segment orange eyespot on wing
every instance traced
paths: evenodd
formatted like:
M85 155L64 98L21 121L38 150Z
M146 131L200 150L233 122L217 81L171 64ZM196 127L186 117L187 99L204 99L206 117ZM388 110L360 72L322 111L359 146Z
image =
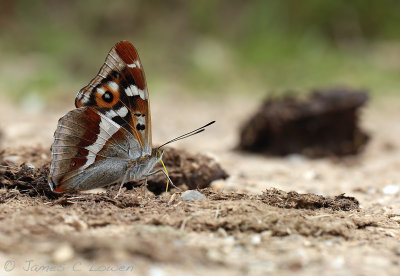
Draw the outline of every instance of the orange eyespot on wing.
M118 87L118 84L115 82L110 82L96 89L95 94L95 96L96 106L100 108L107 108L112 109L120 99L120 95Z

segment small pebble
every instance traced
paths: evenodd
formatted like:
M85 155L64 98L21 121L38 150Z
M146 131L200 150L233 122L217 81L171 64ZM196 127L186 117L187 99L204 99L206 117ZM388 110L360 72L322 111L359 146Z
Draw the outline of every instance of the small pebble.
M342 268L345 263L345 261L343 257L338 257L334 259L333 259L331 263L331 266L335 268L336 269Z
M228 235L225 229L221 227L219 227L216 233L219 237L223 237L224 238L228 237Z
M256 235L251 238L251 242L253 245L260 244L261 240L261 237L258 235Z
M19 156L13 155L12 156L8 156L4 157L4 159L3 160L7 162L14 163L12 164L17 164L20 158Z
M54 262L57 263L64 263L70 260L74 257L74 250L70 245L66 244L61 246L55 250L52 256Z
M190 190L183 192L181 196L183 200L187 201L188 200L192 200L205 199L206 197L202 194L199 192L195 190Z
M285 159L290 162L295 164L299 164L304 163L305 159L305 157L299 154L290 154L286 156Z
M148 272L148 275L151 276L163 276L165 275L165 271L161 268L156 266L152 266Z
M317 173L315 171L309 170L305 172L304 175L303 175L306 180L314 180L318 178Z
M400 188L399 186L395 185L389 185L385 186L382 190L383 193L387 195L393 195L399 192Z
M333 242L330 240L329 240L324 243L328 246L333 246Z
M30 163L26 163L25 165L24 163L24 167L25 167L29 169L33 169L31 170L35 169L35 166L34 165Z

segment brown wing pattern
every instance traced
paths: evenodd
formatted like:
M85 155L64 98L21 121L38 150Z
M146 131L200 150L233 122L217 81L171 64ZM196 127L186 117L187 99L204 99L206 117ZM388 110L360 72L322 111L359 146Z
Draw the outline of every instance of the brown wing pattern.
M56 192L62 192L67 190L82 189L87 189L87 187L103 186L117 181L123 174L131 158L139 158L142 154L141 149L130 133L95 109L90 107L84 107L70 111L60 119L54 137L54 142L52 146L51 153L52 159L49 176L49 183L51 188ZM106 170L98 164L106 164ZM131 154L132 149L137 155ZM110 172L114 170L114 174Z
M143 155L150 155L152 146L151 133L151 122L149 98L145 76L141 62L136 50L132 44L126 41L121 41L112 48L98 74L90 82L87 86L80 90L75 100L76 107L90 106L95 108L112 120L120 125L131 133L143 149Z

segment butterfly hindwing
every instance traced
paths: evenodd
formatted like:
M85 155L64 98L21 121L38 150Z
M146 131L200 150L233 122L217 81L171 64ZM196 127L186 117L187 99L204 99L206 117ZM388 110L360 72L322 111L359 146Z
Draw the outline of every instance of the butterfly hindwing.
M142 65L136 50L131 43L125 41L121 41L112 48L98 74L87 86L80 90L75 100L76 107L91 106L98 110L113 121L120 125L131 133L143 149L143 154L150 155L152 143L151 138L151 120L148 91L145 76Z
M53 190L60 192L71 190L88 189L102 186L113 183L119 180L124 173L131 158L139 158L142 154L140 146L130 133L126 130L95 109L90 107L84 107L70 111L60 119L54 137L54 141L51 152L52 156L52 160L49 177L49 183Z

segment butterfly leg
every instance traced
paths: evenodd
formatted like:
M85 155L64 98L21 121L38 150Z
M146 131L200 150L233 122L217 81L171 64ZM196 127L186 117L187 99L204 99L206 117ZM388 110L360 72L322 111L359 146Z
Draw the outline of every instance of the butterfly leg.
M119 195L122 189L123 185L125 182L127 178L129 171L128 169L127 173L125 173L124 177L120 185L119 189L117 193L114 197L115 200Z
M174 184L170 178L164 170L160 169L159 170L152 172L151 172L143 177L147 177L146 178L148 177L155 174L162 172L170 182L173 187L174 187L180 191L183 191L178 187L174 185Z

